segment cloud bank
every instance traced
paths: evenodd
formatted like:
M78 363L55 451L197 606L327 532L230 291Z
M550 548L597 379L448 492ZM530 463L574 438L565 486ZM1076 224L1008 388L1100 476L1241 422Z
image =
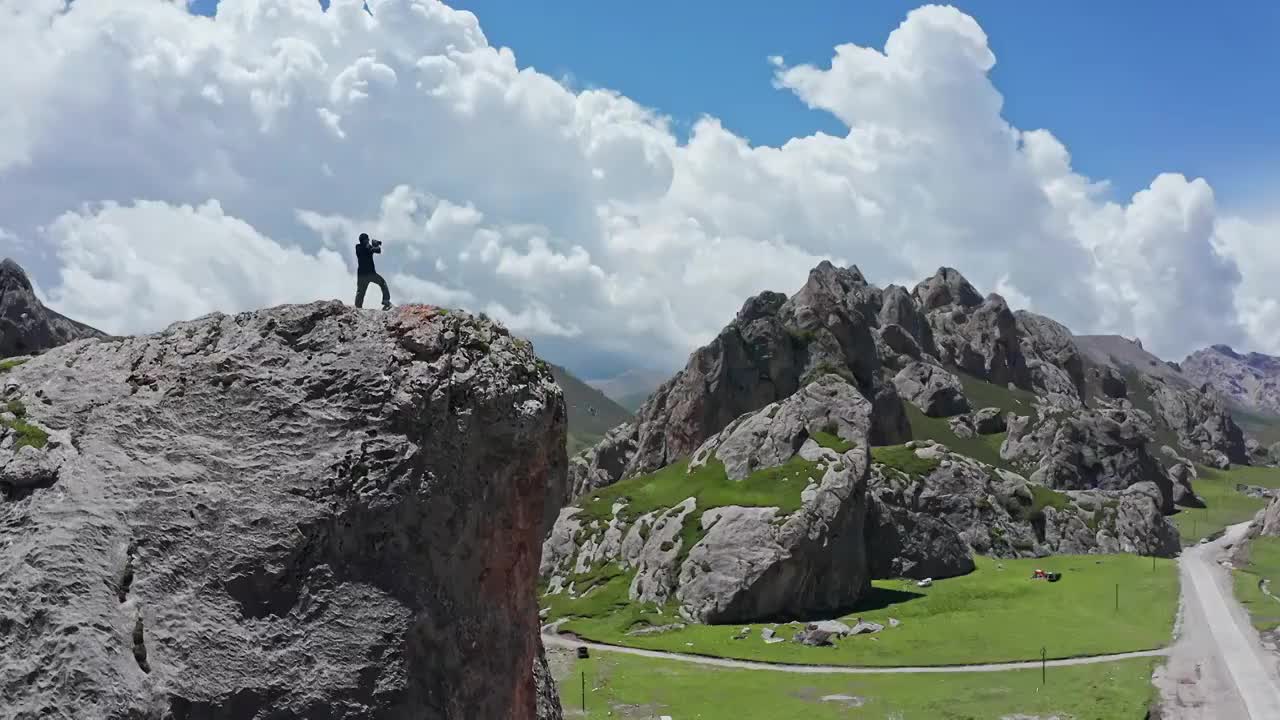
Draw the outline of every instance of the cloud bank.
M849 134L796 137L780 147L752 146L711 117L701 119L681 144L661 113L608 90L573 91L489 44L475 15L426 0L343 0L323 12L315 0L222 0L216 18L197 17L169 0L0 0L0 66L21 69L0 79L0 247L34 270L57 310L115 333L146 331L206 312L353 295L352 238L364 229L387 243L380 265L397 301L434 302L488 312L523 333L563 348L628 357L635 365L672 366L718 330L749 295L768 288L792 293L817 261L858 264L874 282L912 284L944 264L960 268L977 286L1085 331L1142 336L1147 347L1169 358L1217 341L1280 353L1279 310L1269 280L1280 267L1273 224L1220 216L1207 181L1164 173L1123 203L1106 199L1106 185L1073 171L1068 149L1047 130L1014 128L1001 115L1003 99L988 75L996 60L977 21L951 7L925 6L911 12L880 48L840 45L826 68L762 59L762 81L845 123Z

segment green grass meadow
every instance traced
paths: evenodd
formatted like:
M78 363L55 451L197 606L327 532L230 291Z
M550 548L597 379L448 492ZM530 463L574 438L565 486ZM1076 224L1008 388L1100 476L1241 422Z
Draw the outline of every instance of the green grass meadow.
M707 667L685 662L638 657L594 650L591 658L568 663L557 679L566 718L609 718L650 720L666 714L678 720L774 720L800 717L809 720L845 720L851 718L910 720L985 720L1013 716L1111 720L1144 717L1151 695L1152 660L1146 659L1047 669L1043 677L1040 669L979 673L857 675L839 674L799 674L774 671Z
M1198 468L1199 478L1192 483L1194 491L1204 499L1207 507L1202 509L1184 508L1170 518L1178 528L1183 544L1192 544L1218 533L1228 526L1251 520L1258 511L1265 506L1266 501L1244 495L1236 490L1236 484L1241 483L1270 488L1280 488L1280 469L1267 467L1234 466L1228 470L1220 470L1204 467Z
M1267 580L1270 595L1280 595L1280 537L1257 537L1250 542L1247 550L1248 562L1233 571L1235 596L1250 614L1254 626L1260 630L1270 630L1280 627L1280 601L1263 591L1261 583Z
M637 607L626 601L631 575L619 573L592 592L573 601L562 595L542 598L552 618L571 618L561 629L595 641L665 651L781 663L871 666L968 664L1039 659L1043 647L1049 659L1160 648L1169 644L1178 595L1176 561L1128 555L1088 555L1009 560L976 557L977 569L969 575L936 581L925 589L909 581L875 581L873 593L846 620L861 618L887 625L881 633L844 638L834 647L808 647L795 642L763 643L761 630L772 626L780 637L790 640L800 625L758 623L728 626L695 625L654 635L630 636L628 630L675 622L672 608ZM1035 568L1062 572L1064 577L1057 583L1029 579ZM742 627L752 628L748 639L733 639ZM888 627L890 617L902 622L898 627Z

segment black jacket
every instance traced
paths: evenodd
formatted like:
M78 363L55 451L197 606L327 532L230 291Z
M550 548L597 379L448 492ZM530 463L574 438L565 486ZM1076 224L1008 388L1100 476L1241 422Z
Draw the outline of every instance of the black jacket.
M356 245L357 269L357 274L362 275L376 273L373 255L380 252L380 248L370 245L362 245L358 243Z

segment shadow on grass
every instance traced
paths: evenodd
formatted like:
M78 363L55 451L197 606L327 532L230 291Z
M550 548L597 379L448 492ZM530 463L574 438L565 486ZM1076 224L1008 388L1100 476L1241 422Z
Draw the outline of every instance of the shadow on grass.
M883 609L895 605L911 601L919 598L926 597L924 593L877 587L872 587L871 591L852 608L849 612L866 612Z

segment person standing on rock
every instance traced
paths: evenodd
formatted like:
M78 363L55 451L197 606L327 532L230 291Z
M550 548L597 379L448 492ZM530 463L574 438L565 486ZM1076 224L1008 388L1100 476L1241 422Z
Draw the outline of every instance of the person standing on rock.
M386 280L376 272L373 255L381 253L381 241L371 240L367 234L361 233L356 246L357 270L357 290L355 300L355 307L362 308L365 294L369 284L373 283L380 287L382 292L382 306L384 310L391 309L390 295Z

